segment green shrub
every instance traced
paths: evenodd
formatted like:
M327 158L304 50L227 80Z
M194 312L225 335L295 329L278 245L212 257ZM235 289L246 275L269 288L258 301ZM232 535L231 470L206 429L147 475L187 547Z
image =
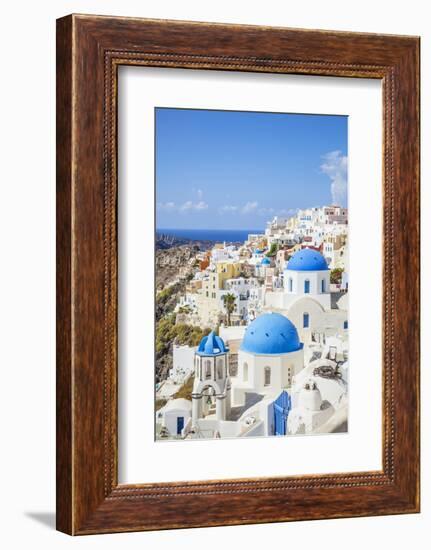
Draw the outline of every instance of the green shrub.
M330 282L333 284L340 284L341 282L342 277L343 269L339 268L334 268L336 269L331 270L330 277Z

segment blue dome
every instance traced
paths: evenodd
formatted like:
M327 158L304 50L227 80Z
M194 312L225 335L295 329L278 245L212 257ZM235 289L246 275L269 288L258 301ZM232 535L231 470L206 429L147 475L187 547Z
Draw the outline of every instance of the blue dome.
M328 270L328 266L326 261L320 252L309 248L305 248L300 250L293 254L293 255L288 262L286 270L301 271L315 271Z
M261 263L261 265L270 265L271 263L269 259L268 258L264 258Z
M296 329L292 322L286 317L278 313L268 313L258 317L247 327L240 349L243 351L255 354L268 355L272 354L277 355L297 351L302 349L303 345L299 340L298 334Z
M196 353L203 356L216 355L224 353L228 351L222 338L218 337L212 330L207 336L203 337L199 345L198 349Z

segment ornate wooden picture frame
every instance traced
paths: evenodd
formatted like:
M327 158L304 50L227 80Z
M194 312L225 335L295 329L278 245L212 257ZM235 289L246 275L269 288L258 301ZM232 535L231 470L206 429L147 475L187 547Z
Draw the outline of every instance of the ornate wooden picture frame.
M69 534L83 534L224 525L419 512L419 38L413 37L107 17L72 15L57 20L57 529ZM182 68L381 79L383 87L383 203L383 413L382 470L342 474L129 485L118 484L117 387L117 70L120 65Z

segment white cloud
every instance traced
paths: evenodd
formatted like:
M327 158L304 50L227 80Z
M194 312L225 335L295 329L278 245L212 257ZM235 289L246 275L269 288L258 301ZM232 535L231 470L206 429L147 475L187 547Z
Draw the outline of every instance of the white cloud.
M208 209L208 204L203 200L203 192L201 189L197 189L196 192L198 199L196 202L189 200L185 202L179 206L178 211L183 213L187 212L196 211L200 211Z
M199 211L204 210L208 208L208 204L201 200L201 201L195 203L191 201L187 201L181 205L179 209L181 212L192 211Z
M258 207L258 201L248 201L245 205L241 207L234 205L228 204L221 206L218 210L220 214L232 214L237 212L243 214L250 214L256 212ZM263 214L260 210L256 213ZM260 209L263 210L273 210L271 209Z
M255 212L258 206L258 202L256 201L252 201L254 202L248 202L242 207L241 212L243 214L249 214Z
M192 201L186 201L182 206L181 204L180 210L183 211L189 210L193 208L193 204Z
M164 203L162 202L157 203L156 206L157 210L164 211L169 211L171 212L176 211L181 212L200 211L208 209L208 204L201 200L197 202L187 201L181 205L176 205L173 201L168 201Z
M322 156L323 162L320 167L321 171L329 177L331 181L331 192L333 204L343 205L346 204L347 192L347 156L341 154L341 151L336 150L328 153Z

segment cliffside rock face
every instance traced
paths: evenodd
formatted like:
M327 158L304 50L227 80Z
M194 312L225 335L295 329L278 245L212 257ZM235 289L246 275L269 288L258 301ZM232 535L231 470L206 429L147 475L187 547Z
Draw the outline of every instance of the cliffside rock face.
M171 239L165 239L161 248L156 245L155 264L156 291L155 306L156 336L155 381L159 382L166 379L172 366L172 344L176 337L176 316L172 314L181 296L185 294L187 285L199 268L197 262L197 256L200 251L205 249L205 245L197 241L188 242L187 244L173 245ZM199 341L203 333L195 334L196 330L201 331L199 327L190 326L193 345L197 345L193 340ZM186 325L183 320L182 328Z
M157 293L156 297L156 301L155 312L156 322L163 318L165 316L171 314L174 310L177 303L181 295L184 294L187 280L182 280L167 286L161 291Z
M194 273L196 256L199 251L199 246L181 245L164 249L156 249L156 258L155 262L156 276L156 287L159 292L167 285L186 278Z
M157 233L156 235L155 244L156 250L161 249L167 249L184 244L187 244L187 240L178 238L171 235Z
M167 379L169 375L169 371L173 366L173 362L172 345L168 353L156 353L155 376L155 382L158 383L162 381Z
M180 245L164 249L156 249L156 301L155 305L156 339L160 320L173 313L175 307L181 295L185 293L187 282L192 278L196 268L196 256L199 251L199 246ZM172 366L172 341L168 349L164 349L156 353L155 377L157 382L167 378L169 370Z

